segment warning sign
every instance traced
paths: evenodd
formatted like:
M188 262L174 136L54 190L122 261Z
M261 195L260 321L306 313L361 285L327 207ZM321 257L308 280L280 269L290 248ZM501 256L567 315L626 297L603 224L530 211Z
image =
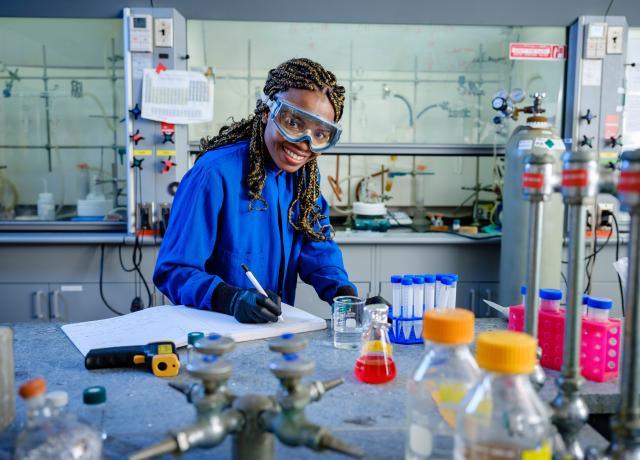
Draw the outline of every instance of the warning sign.
M526 43L511 43L509 47L509 58L512 60L564 60L567 56L567 47L563 45Z
M620 116L616 114L607 114L605 118L605 124L604 137L607 139L614 137L614 138L618 135L620 126Z

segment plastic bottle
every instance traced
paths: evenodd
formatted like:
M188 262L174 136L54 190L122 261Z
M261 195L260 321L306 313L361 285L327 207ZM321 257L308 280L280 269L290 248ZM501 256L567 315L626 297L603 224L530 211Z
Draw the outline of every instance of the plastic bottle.
M16 440L14 460L38 460L42 459L53 460L100 460L102 456L102 441L98 433L88 425L80 422L71 414L63 414L62 410L67 403L62 392L55 392L48 399L45 397L46 383L41 377L27 382L20 387L19 394L27 403L28 417L26 427L21 431Z
M52 193L45 192L38 194L37 207L37 212L38 220L55 220L55 204L54 199Z
M107 439L107 434L105 430L104 424L107 395L105 387L101 386L89 386L83 392L84 412L83 419L89 423L100 433L102 440Z
M424 301L425 305L425 311L429 311L435 309L435 276L427 274L423 276L425 281L425 289L424 287L425 297Z
M536 340L527 334L509 331L489 331L478 335L476 347L476 359L483 372L481 380L468 392L458 414L454 456L454 460L473 459L481 460L502 459L525 459L550 460L552 455L553 433L550 421L550 412L540 398L531 383L530 376L536 362Z
M475 384L480 375L479 369L469 349L474 336L474 314L461 308L442 311L428 310L423 317L423 334L426 352L407 385L408 394L407 405L408 420L405 460L450 459L453 451L456 414L457 409L468 389Z
M204 337L204 332L189 332L187 338L188 338L187 343L187 363L192 363L195 358L197 354L194 347L195 342Z
M379 384L388 382L394 379L396 375L396 366L392 356L392 346L389 339L388 332L388 324L387 320L388 308L385 304L374 304L364 307L368 322L368 330L363 334L361 344L360 355L356 362L354 369L354 373L359 380L365 383L374 384Z
M587 304L587 317L592 320L604 322L608 321L610 311L613 305L613 301L609 299L604 298L588 297Z
M546 289L542 288L539 290L540 304L539 309L541 310L560 312L560 302L562 298L562 291L555 289Z

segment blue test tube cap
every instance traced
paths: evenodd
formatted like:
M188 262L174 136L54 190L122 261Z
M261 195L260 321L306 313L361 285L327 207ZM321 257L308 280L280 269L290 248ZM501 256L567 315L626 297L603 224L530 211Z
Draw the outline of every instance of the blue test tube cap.
M432 284L435 283L436 279L435 275L429 274L425 274L424 276L423 274L424 282L428 284Z
M562 298L562 292L559 290L555 289L551 289L541 288L539 291L539 295L541 299L546 300L561 300Z
M458 274L447 274L446 276L452 279L454 283L457 283L459 279L459 278Z
M404 286L408 286L413 285L413 279L408 277L403 277L401 283Z
M390 282L393 284L400 284L402 280L402 276L398 275L392 275L390 278Z
M526 285L522 285L520 289L520 294L522 295L526 295L527 293L527 287Z
M588 305L588 303L590 296L586 294L583 294L582 297L582 305Z
M424 277L422 276L413 276L413 283L416 284L424 284L425 282Z
M439 281L441 281L443 276L445 275L441 274L436 274L435 277L436 282Z
M589 297L587 303L588 307L593 308L604 310L608 310L612 309L613 305L613 301L610 299L603 298Z
M442 284L446 286L451 286L455 283L454 279L448 276L442 276L441 281Z

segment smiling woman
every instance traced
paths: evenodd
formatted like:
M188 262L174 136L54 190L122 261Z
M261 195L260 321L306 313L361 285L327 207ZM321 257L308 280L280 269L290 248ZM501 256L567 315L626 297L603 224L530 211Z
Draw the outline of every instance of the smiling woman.
M320 179L316 158L340 139L338 122L343 114L345 89L337 83L335 75L309 59L292 59L271 70L253 114L247 118L223 127L217 136L201 140L202 151L196 164L183 178L174 201L171 220L160 250L153 279L158 288L174 302L228 314L243 322L274 322L280 314L280 300L293 305L298 275L306 283L313 285L319 297L329 303L337 295L356 295L356 290L345 271L341 251L333 240L333 230L329 221L329 206L320 193ZM244 274L242 264L248 265L269 296L258 294Z

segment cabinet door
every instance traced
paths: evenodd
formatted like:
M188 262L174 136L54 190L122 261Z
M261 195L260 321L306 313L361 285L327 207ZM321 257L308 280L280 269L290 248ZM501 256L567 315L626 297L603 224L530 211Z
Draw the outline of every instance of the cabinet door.
M331 318L331 308L329 304L320 299L312 286L300 281L297 285L295 306L299 308L322 318L327 319ZM353 282L356 286L360 296L365 297L369 293L370 287L370 282Z
M52 321L71 322L78 322L109 318L117 316L114 312L110 311L104 303L100 294L99 283L81 283L75 284L68 283L64 284L50 284L49 301L49 313ZM132 300L135 295L134 283L103 283L103 293L106 300L115 310L124 314L129 313ZM146 305L148 301L146 293L143 288L142 301Z
M0 284L0 322L48 321L48 302L47 298L48 286L45 284Z
M459 307L471 310L478 318L485 317L496 317L497 315L493 308L489 307L482 299L490 300L495 302L497 298L498 287L498 283L458 283L456 300Z

